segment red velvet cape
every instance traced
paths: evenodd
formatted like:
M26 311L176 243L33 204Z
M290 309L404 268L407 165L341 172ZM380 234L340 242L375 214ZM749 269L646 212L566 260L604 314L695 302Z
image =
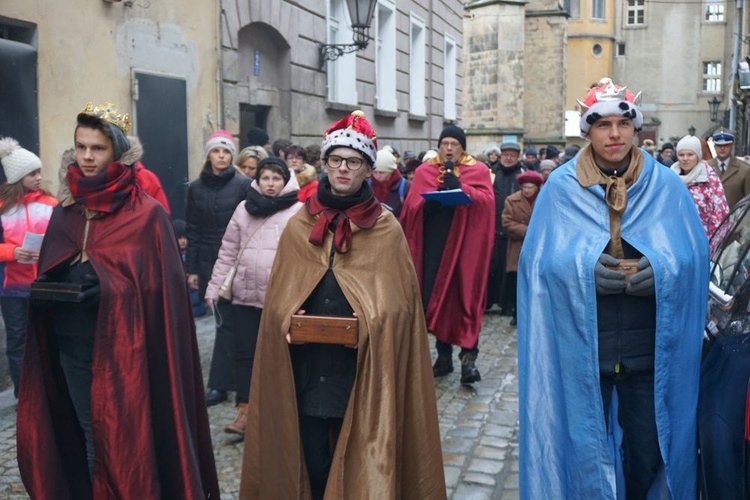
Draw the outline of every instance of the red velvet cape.
M92 365L91 410L95 455L93 491L88 476L84 442L61 369L54 335L50 330L51 313L31 303L18 407L18 462L25 488L33 499L63 499L116 498L139 499L178 498L183 499L220 498L205 404L199 356L188 292L177 243L168 216L152 197L141 195L117 212L91 220L86 251L102 286ZM81 205L61 206L55 208L41 250L39 269L42 274L81 253L85 222Z
M475 162L469 155L463 155L464 163L455 165L454 169L458 168L463 191L471 197L474 204L456 207L434 287L426 311L427 329L443 342L467 348L476 346L486 299L487 279L491 253L494 241L495 208L493 191L488 167L480 162ZM418 167L400 217L421 288L423 284L424 220L422 193L438 190L437 180L440 157Z

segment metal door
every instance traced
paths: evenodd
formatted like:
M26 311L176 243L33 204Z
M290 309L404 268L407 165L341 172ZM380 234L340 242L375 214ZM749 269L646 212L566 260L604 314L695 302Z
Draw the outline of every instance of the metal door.
M135 130L144 148L143 165L158 176L169 201L173 219L184 219L188 178L187 113L186 83L184 79L134 71L133 97L135 110Z

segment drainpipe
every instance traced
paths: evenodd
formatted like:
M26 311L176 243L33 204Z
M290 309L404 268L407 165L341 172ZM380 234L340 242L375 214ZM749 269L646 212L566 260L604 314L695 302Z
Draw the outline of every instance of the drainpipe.
M742 34L742 0L736 0L736 7L734 37L734 42L731 72L730 85L729 118L729 128L732 132L736 130L736 81L735 83L739 62L739 54L741 46Z
M225 120L223 106L223 70L222 29L222 23L224 12L222 2L217 2L218 13L217 18L217 32L216 36L217 44L217 55L218 65L216 73L217 93L217 117L220 130L221 129L225 129Z

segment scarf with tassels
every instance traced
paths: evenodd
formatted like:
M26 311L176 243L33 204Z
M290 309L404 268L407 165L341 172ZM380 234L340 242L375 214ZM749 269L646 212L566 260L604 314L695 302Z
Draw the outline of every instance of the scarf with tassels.
M139 190L136 181L135 170L132 165L128 165L118 162L113 162L102 172L92 177L86 177L78 165L74 163L69 166L66 178L71 194L75 201L91 211L110 213L115 212L128 202L134 202Z
M330 182L326 176L319 183L316 195L309 197L305 202L309 215L319 215L309 237L309 242L317 246L322 246L325 238L326 232L330 227L334 234L334 245L336 252L343 254L349 251L352 241L352 230L349 221L364 229L371 228L376 222L382 211L381 203L373 196L373 192L368 183L364 183L358 193L347 197L341 197L334 195L331 191Z
M620 172L614 170L611 175L607 175L596 163L594 156L593 148L589 145L580 152L576 165L576 173L578 181L584 189L596 185L603 185L605 192L605 201L609 207L610 231L610 241L607 253L618 259L624 258L624 254L621 237L621 218L627 206L627 189L636 182L643 169L644 161L642 154L636 146L632 146L630 154L630 164Z

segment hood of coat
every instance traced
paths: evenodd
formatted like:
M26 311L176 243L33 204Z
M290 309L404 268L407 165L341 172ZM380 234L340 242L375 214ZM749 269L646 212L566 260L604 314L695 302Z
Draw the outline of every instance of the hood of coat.
M279 197L289 193L299 191L300 187L299 183L296 176L292 175L282 190L279 194ZM260 193L260 188L258 184L257 180L253 179L251 186L251 188ZM313 169L314 171L314 167L310 166Z
M304 169L300 172L295 172L296 179L298 182L298 187L301 187L317 179L317 170L313 166L309 164L305 164Z

